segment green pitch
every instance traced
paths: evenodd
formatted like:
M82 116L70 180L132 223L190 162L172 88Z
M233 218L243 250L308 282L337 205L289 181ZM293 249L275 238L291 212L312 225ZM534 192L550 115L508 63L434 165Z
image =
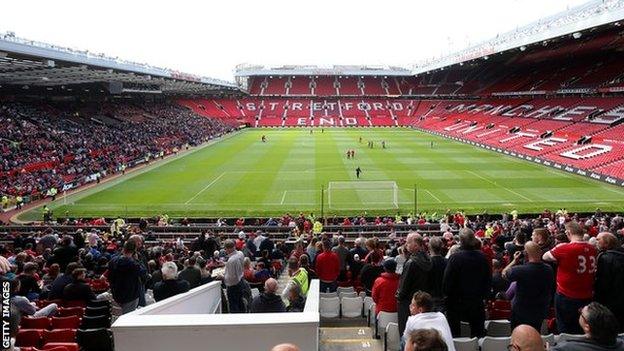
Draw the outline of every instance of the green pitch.
M268 216L300 211L321 213L321 189L325 214L384 214L407 213L413 211L416 185L418 211L440 212L449 208L470 213L511 211L515 209L521 212L540 212L545 208L556 209L564 207L571 211L592 211L596 209L622 211L624 204L624 189L602 183L420 132L407 129L325 129L323 134L319 128L310 135L310 129L265 130L247 130L162 164L156 163L144 171L131 173L118 179L57 201L51 205L55 216L89 217L102 216L144 216L164 214L175 217ZM41 219L41 209L22 215L22 219ZM355 150L355 159L347 159L346 152L349 148ZM357 180L355 170L359 166L362 170L361 178ZM373 150L366 146L369 140L375 141ZM381 149L381 140L386 140L387 148ZM266 135L267 143L261 142L261 135Z

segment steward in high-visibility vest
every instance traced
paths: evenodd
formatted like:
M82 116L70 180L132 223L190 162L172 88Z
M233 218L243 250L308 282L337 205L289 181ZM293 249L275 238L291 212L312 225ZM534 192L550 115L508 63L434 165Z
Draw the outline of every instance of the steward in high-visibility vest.
M294 285L298 286L298 290L301 296L306 297L309 287L308 272L303 268L299 266L299 263L296 257L291 257L288 261L288 271L291 278L284 289L282 293L282 297L286 299L288 298L290 291Z

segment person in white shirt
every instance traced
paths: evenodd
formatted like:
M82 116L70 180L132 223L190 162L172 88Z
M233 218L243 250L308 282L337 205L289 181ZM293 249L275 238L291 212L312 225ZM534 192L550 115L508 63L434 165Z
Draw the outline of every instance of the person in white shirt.
M225 269L223 279L226 289L230 309L230 313L240 313L244 312L243 291L244 287L243 276L243 264L244 256L242 252L236 250L234 240L229 239L224 242L224 248L227 255L227 261L225 265Z
M410 312L411 316L408 318L402 340L403 345L408 340L410 335L414 330L421 329L434 329L439 332L447 345L449 351L455 351L454 343L449 324L444 314L437 312L432 312L434 305L431 295L422 291L417 291L413 296L410 306Z

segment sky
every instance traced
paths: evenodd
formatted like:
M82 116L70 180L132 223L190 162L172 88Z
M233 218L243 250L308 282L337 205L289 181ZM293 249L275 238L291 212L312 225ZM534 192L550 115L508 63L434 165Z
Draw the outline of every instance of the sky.
M234 71L237 64L282 65L394 65L407 67L422 60L461 49L515 28L586 2L586 0L379 0L320 0L308 1L286 0L236 0L214 1L188 0L150 1L136 0L76 1L62 0L48 1L21 0L4 2L0 14L0 32L13 31L18 37L94 52L198 75L233 81Z

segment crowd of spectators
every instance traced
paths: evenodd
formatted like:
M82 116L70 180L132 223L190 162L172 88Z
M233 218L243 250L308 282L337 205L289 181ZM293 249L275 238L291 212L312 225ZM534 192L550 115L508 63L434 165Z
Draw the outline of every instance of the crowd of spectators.
M496 218L485 216L470 217L450 212L439 220L439 231L401 236L388 229L386 236L368 237L361 234L351 243L341 232L316 234L310 229L290 238L295 244L290 246L270 233L245 231L245 226L214 227L191 242L157 240L145 225L136 226L123 223L114 231L85 230L69 225L65 234L48 229L26 235L8 235L13 242L0 250L0 271L2 278L12 281L11 305L25 315L53 315L58 308L52 300L89 300L111 298L124 314L153 301L159 301L219 279L226 290L224 310L231 313L303 311L311 279L319 279L322 292L335 291L338 286L350 285L372 297L379 312L398 312L400 332L408 348L415 337L412 332L425 326L436 329L442 341L460 335L460 321L469 322L472 336L483 337L488 301L511 299L510 319L513 327L539 329L544 320L549 320L552 331L576 334L590 333L593 312L609 320L615 333L623 331L624 301L624 260L622 217L599 212L585 218L562 210L553 213L546 211L537 217L520 219L515 213ZM284 267L291 280L281 292L276 280ZM300 220L285 217L284 223L316 222L325 220L302 215ZM599 346L611 338L603 335L589 341ZM95 291L95 282L105 282L108 289ZM235 231L236 240L226 238L225 228ZM251 288L256 288L261 292L252 298ZM397 215L392 223L404 221Z
M171 103L133 102L47 103L31 103L12 102L0 104L0 158L0 197L44 197L49 189L61 190L65 184L74 183L78 185L88 181L95 181L105 175L123 171L134 161L158 157L181 150L187 146L193 146L232 130L220 121L198 116L184 108Z

